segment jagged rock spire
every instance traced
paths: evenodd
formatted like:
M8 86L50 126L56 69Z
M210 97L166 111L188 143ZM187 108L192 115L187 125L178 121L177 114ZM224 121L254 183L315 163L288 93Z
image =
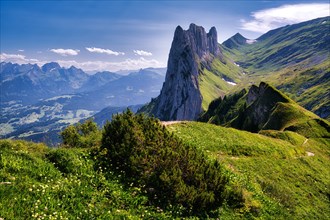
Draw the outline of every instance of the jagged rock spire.
M179 26L176 28L168 60L168 67L165 82L161 91L161 94L151 104L152 108L149 113L162 120L193 120L197 118L202 111L202 98L199 87L199 67L201 62L211 62L214 57L219 57L221 52L218 46L216 29L213 26L207 34L203 27L191 24L188 30L184 30Z

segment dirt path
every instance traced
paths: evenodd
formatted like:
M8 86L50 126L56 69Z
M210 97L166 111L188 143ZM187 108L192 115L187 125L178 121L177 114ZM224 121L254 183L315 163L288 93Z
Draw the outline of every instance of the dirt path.
M304 146L306 144L309 139L307 137L303 144Z
M306 151L308 157L309 156L314 156L315 154L311 152Z
M172 125L173 124L182 123L182 121L161 121L161 124L165 126Z
M308 157L313 156L315 155L315 154L311 152L306 151L307 156L310 156ZM307 143L309 139L307 137L306 139L303 143L304 146L306 143Z

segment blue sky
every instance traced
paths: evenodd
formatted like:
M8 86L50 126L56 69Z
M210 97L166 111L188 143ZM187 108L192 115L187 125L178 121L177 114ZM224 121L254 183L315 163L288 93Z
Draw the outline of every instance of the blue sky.
M1 0L1 61L24 63L36 63L40 65L46 62L57 61L63 66L69 66L74 65L88 71L99 70L105 70L116 71L120 69L136 69L150 67L165 67L175 28L179 25L186 29L193 23L203 26L207 31L213 26L217 27L219 43L239 32L248 38L253 39L274 28L319 17L330 16L329 1L279 1L234 1L104 1L54 1L29 1Z

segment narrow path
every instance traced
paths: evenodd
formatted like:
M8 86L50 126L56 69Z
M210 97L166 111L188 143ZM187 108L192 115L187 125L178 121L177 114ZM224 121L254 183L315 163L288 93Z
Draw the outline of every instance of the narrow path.
M182 121L161 121L161 124L165 126L172 125L173 124L182 123Z
M309 139L307 137L306 139L303 143L303 145L305 145Z
M308 157L309 156L314 156L315 154L311 152L306 151Z
M313 156L315 155L315 154L311 152L306 151L307 156L310 156L308 157ZM306 143L307 143L309 139L307 137L306 139L303 143L304 146Z

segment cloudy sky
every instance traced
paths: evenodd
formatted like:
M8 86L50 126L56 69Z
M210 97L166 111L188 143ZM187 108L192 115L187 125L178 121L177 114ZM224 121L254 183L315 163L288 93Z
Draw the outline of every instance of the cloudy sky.
M91 1L37 0L33 1L19 0L1 0L1 26L0 39L1 61L23 63L36 63L40 65L47 62L55 61L66 67L73 65L88 71L106 70L115 71L122 69L136 69L150 67L165 67L174 31L178 24L186 30L191 22L203 26L207 31L213 26L217 27L219 44L238 32L248 38L254 39L271 29L316 18L330 15L330 6L328 0L301 1L291 0L276 0L261 1L245 0L237 1L233 0L215 1L133 1Z

